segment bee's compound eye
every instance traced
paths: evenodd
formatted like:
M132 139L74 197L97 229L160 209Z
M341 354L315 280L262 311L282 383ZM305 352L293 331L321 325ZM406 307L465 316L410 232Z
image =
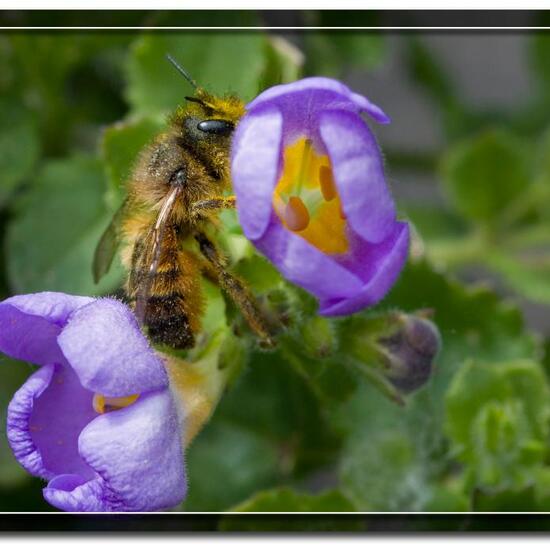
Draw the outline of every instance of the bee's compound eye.
M233 131L234 127L233 123L225 120L215 119L210 119L208 120L204 120L198 123L197 128L201 131L209 134L220 135L229 135Z

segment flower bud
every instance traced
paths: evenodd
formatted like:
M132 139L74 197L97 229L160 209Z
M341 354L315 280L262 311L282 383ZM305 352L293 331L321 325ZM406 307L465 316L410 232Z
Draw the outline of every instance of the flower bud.
M316 316L307 320L300 326L299 333L299 337L301 341L302 349L305 354L313 358L320 359L328 357L335 351L336 345L336 336L331 322L325 318Z
M441 347L440 333L434 323L418 315L398 314L396 318L395 326L391 334L380 338L378 344L383 352L383 360L388 370L386 376L395 387L404 393L412 392L425 384L432 373L434 360Z
M421 387L429 378L432 372L434 360L441 346L439 331L435 325L425 317L430 313L422 311L412 314L397 312L355 318L345 326L341 336L340 349L345 352L347 359L385 394L395 402L402 403L401 394L409 393Z

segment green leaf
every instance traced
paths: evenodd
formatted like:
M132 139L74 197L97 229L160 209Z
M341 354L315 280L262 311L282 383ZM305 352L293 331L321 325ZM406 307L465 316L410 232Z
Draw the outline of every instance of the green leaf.
M494 226L512 203L525 192L530 182L529 163L530 157L523 142L508 132L501 130L488 130L473 138L453 147L445 154L442 167L444 184L455 207L465 217L484 226Z
M427 497L423 495L422 480L425 476L422 463L417 459L415 445L398 424L391 425L390 421L392 417L399 423L397 416L387 409L377 410L376 414L385 417L381 422L387 424L386 434L378 427L374 430L368 430L369 436L351 438L343 453L340 468L340 479L346 494L351 497L356 506L363 511L422 510L423 502ZM369 389L364 389L361 399L373 399L380 405L380 396ZM364 409L363 414L368 414Z
M30 175L39 158L40 146L34 117L30 111L21 106L21 102L4 97L0 101L0 117L3 121L0 130L0 171L0 207L4 204L18 184L24 179Z
M253 254L248 257L241 259L235 267L235 272L239 274L256 293L263 293L278 288L283 284L279 273L270 262L267 261L264 257L257 254Z
M468 512L470 506L468 497L457 488L453 488L442 485L434 485L430 495L425 503L423 507L423 511L428 512Z
M351 502L340 492L336 490L331 490L315 495L297 492L293 488L284 487L261 492L255 495L246 501L230 509L233 512L351 512L355 510Z
M97 159L86 156L75 156L68 159L48 162L35 177L28 192L17 204L15 216L8 227L7 244L8 258L8 275L11 288L14 293L24 293L48 290L87 295L95 295L114 290L118 286L121 276L120 268L114 269L96 286L93 282L91 265L94 251L101 234L109 222L109 216L103 202L105 187L102 166Z
M539 365L533 361L518 360L509 362L491 363L469 362L462 367L455 377L446 397L447 421L445 429L456 445L460 447L462 453L468 454L472 424L482 410L489 402L506 403L510 401L518 401L525 409L526 420L530 423L528 428L536 438L541 439L545 437L548 431L547 421L550 417L549 389L543 372Z
M314 495L300 492L284 487L258 493L246 501L228 511L233 512L247 512L254 513L277 512L287 513L342 512L353 512L355 509L349 500L337 490L332 490ZM231 515L223 518L219 525L219 530L224 531L357 531L364 530L365 524L364 519L351 516L340 516L340 517L317 515L310 516L298 515L292 518L281 519L276 516L269 516L248 518L244 515Z
M300 346L300 339L294 339L281 345L283 357L292 367L307 383L318 399L326 405L344 401L351 396L357 385L358 376L348 367L341 362L337 356L321 359L318 352L316 358L312 357L311 351ZM296 336L300 337L299 332Z
M289 41L282 37L278 36L268 36L265 45L266 51L265 56L266 58L264 71L260 79L260 89L262 90L275 85L294 81L300 78L304 62L304 56L300 50Z
M299 513L328 512L351 512L355 510L350 501L336 489L314 495L303 493L299 493L290 488L279 488L258 493L245 502L231 509L230 512L250 512L255 513L274 512ZM286 517L280 520L277 516L269 516L248 518L244 515L231 515L223 518L219 525L219 530L224 531L324 531L361 531L365 529L366 525L363 519L352 516L342 516L338 517L322 515Z
M60 156L66 152L68 145L73 146L75 141L85 140L86 126L91 124L90 115L101 116L100 122L104 123L109 121L108 113L115 117L120 116L123 106L117 93L120 86L110 89L107 78L97 72L93 64L85 65L96 56L103 56L103 62L97 65L104 70L108 69L107 54L111 52L111 47L118 47L120 52L129 38L116 33L99 35L92 33L69 33L42 32L38 33L11 33L9 37L12 54L12 66L15 73L13 87L19 98L32 108L39 123L43 149L50 155ZM97 103L97 95L90 97L89 88L100 84L106 87L101 104ZM106 109L116 97L114 110ZM79 75L77 71L87 69Z
M541 510L547 512L547 508L538 508L536 497L536 489L533 485L528 487L506 489L494 491L488 490L476 490L473 499L473 507L476 512L525 512Z
M468 228L466 223L460 216L449 209L441 206L436 206L416 205L405 206L406 216L413 224L415 228L423 239L428 240L428 251L432 241L438 240L448 237L455 237L459 238L463 237Z
M190 491L184 505L185 511L220 511L235 504L260 488L270 486L277 478L277 454L275 445L266 437L238 425L213 419L190 447L186 460Z
M514 253L503 250L492 250L486 257L486 264L501 275L509 286L517 292L529 299L539 303L550 304L550 257L539 251L530 252L525 250Z
M193 89L165 58L169 52L184 67L200 86L215 94L222 95L229 92L237 93L245 100L251 99L258 91L258 84L264 68L264 36L258 32L219 32L186 30L168 33L144 35L135 42L128 66L128 83L127 95L134 112L161 120L183 102L185 95L193 95Z
M550 391L542 369L535 361L517 360L503 363L484 363L472 361L462 367L455 377L446 397L446 431L453 444L454 451L469 467L469 475L477 486L501 489L520 488L533 480L534 472L543 461L550 417Z

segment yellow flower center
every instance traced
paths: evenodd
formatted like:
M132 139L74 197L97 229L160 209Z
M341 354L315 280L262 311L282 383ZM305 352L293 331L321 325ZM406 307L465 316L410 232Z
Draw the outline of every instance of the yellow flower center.
M94 394L92 403L94 409L97 413L102 414L127 407L135 402L139 398L139 393L124 397L108 397L98 393Z
M285 227L295 233L326 254L342 254L347 252L349 245L346 233L346 220L334 180L332 169L328 156L317 154L309 139L301 138L293 144L285 148L283 170L273 194L273 208Z

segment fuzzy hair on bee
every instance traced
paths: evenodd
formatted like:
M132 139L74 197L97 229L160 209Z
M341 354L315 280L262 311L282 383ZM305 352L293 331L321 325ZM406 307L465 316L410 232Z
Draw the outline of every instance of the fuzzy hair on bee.
M220 230L219 213L224 208L233 208L236 200L228 194L231 188L229 155L232 131L245 111L243 102L235 95L217 97L196 86L194 97L186 97L186 105L179 107L169 119L166 131L158 135L139 154L131 175L126 183L127 198L100 240L94 259L94 276L97 281L108 269L114 255L118 241L122 242L121 259L128 272L125 292L139 322L146 327L153 342L179 349L194 347L196 334L200 331L205 306L201 288L201 276L206 276L220 286L236 304L252 329L264 345L273 345L268 324L256 301L243 282L230 272L225 255L218 248L212 235ZM175 65L190 82L195 84L180 67Z

